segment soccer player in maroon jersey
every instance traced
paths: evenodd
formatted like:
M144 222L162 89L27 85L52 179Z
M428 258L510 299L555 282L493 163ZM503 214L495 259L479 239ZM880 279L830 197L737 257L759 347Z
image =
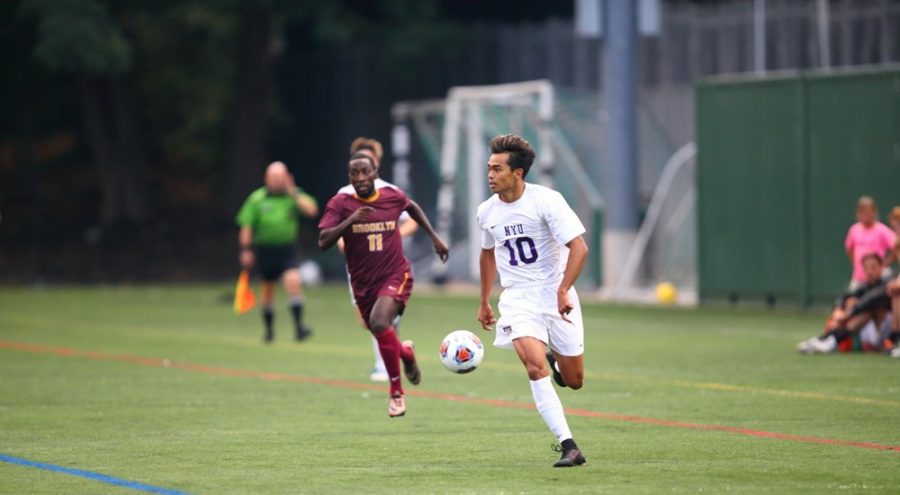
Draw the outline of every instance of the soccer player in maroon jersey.
M390 379L389 417L397 417L405 415L406 407L400 373L401 359L406 377L414 386L420 382L421 375L415 359L412 341L400 343L391 325L392 321L405 306L411 294L413 282L410 264L404 255L401 236L397 228L400 215L404 210L432 238L436 254L445 262L449 254L449 248L436 233L421 208L400 189L395 187L376 188L374 183L378 176L378 169L371 157L363 153L356 153L351 157L348 167L348 174L355 193L338 193L329 200L319 224L319 247L324 250L330 248L342 237L345 245L345 256L355 300L366 325L376 339Z

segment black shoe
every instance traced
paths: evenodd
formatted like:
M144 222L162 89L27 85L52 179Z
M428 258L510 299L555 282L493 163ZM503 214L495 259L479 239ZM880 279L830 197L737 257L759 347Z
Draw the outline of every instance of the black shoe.
M561 387L567 387L560 372L556 369L556 360L553 355L551 351L547 351L546 356L548 362L552 373L553 380Z
M567 451L563 452L561 457L552 467L570 467L579 466L585 464L586 460L580 450L576 448L574 448ZM562 450L560 446L559 450Z
M264 334L264 338L263 339L264 343L269 344L273 342L274 338L274 332L269 330L266 330Z
M302 341L308 338L313 334L312 329L304 325L297 327L296 331L295 336L296 341Z

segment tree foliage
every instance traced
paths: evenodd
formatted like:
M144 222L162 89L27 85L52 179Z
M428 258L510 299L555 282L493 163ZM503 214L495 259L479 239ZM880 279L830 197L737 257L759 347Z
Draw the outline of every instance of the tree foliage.
M106 4L97 0L64 1L46 0L23 0L21 7L21 16L37 18L38 39L32 54L46 69L55 72L79 72L91 75L108 75L124 73L131 68L133 61L133 49L120 28L111 16Z

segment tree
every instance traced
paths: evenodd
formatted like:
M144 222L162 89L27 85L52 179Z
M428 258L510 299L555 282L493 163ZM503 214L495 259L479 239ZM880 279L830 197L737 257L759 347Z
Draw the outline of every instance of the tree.
M56 2L52 0L24 0L22 4L22 14L37 18L37 41L32 54L40 65L50 72L64 74L72 78L80 98L84 131L98 172L103 193L100 217L100 225L107 226L117 222L141 223L150 213L146 183L148 157L135 107L133 85L129 77L133 66L133 48L105 5L97 0L85 0L77 2Z
M267 157L268 143L268 126L275 86L273 69L276 55L273 43L273 15L269 2L245 1L241 3L240 14L241 23L237 55L237 68L235 82L235 101L232 134L232 151L229 162L229 207L236 210L254 184L259 182Z

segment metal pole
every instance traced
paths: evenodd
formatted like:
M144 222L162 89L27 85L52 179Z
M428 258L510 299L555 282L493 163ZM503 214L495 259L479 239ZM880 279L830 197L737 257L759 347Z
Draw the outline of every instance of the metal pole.
M820 66L826 69L830 68L831 64L830 59L830 17L828 0L817 0L817 27Z
M754 68L756 73L763 74L766 72L766 14L766 7L765 0L754 0Z
M630 0L610 0L606 2L607 8L607 34L603 48L603 93L608 115L605 132L607 136L606 173L603 181L606 210L604 215L603 252L604 285L610 287L614 285L626 260L638 228L636 121L636 98L637 84L635 72L636 60L636 25L635 4Z

